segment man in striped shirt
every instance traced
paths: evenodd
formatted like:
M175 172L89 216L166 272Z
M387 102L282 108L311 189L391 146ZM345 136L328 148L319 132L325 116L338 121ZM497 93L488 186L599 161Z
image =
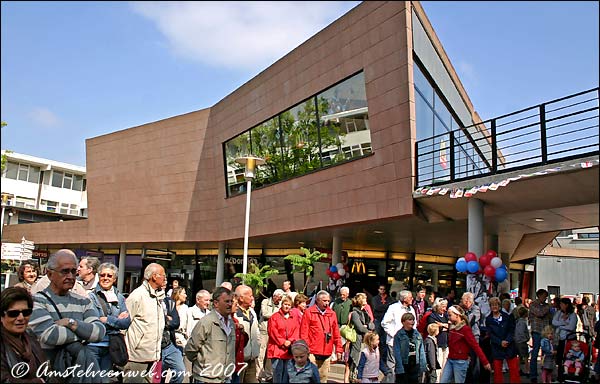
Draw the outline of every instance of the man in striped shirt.
M77 259L74 253L67 249L62 249L50 257L47 266L47 274L50 281L50 285L33 296L34 302L33 312L29 323L30 327L38 338L41 345L52 363L59 347L77 341L81 342L85 341L94 342L101 341L105 334L106 329L99 319L97 311L88 297L81 296L70 291L74 286L77 273Z

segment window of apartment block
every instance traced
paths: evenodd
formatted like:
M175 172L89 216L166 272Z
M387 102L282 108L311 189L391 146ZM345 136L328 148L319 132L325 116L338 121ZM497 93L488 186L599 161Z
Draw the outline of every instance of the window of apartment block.
M69 173L65 173L63 178L63 182L62 187L66 189L71 189L72 187L73 175Z
M30 182L35 183L39 183L40 173L40 168L26 164L15 163L10 161L6 163L6 168L5 177L12 179Z
M83 176L79 175L75 175L74 174L72 190L82 191L83 189Z
M28 208L35 209L35 199L21 196L17 196L15 205L18 207Z
M61 188L63 183L63 179L64 173L59 171L54 170L52 173L52 186L56 187Z
M41 209L44 210L51 212L57 212L58 202L45 200L41 200Z

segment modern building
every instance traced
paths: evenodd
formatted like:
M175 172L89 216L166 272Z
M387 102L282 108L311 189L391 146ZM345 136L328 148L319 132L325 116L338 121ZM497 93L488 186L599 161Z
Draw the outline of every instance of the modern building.
M386 281L398 289L422 283L439 292L465 289L465 276L456 272L454 262L468 251L496 250L512 271L511 287L519 286L525 264L519 261L532 258L562 230L598 226L598 88L535 107L526 119L521 110L511 115L514 122L503 123L507 116L483 122L478 116L419 1L383 2L363 2L213 106L87 140L88 219L81 221L8 226L3 235L8 239L32 238L40 248L51 251L65 247L97 252L120 265L120 283L126 291L137 284L143 263L158 260L173 274L209 287L241 270L246 200L243 170L235 158L251 153L265 159L253 183L249 236L250 259L280 269L282 279L292 273L282 258L304 246L330 252L328 263L346 262L354 268L347 283L359 290ZM597 128L581 132L576 150L562 148L560 154L552 152L553 136L545 134L555 120L564 118L558 111L585 115ZM543 132L539 147L517 150L520 138L535 130ZM580 128L573 122L556 127L560 136ZM317 280L325 279L325 263L316 269ZM551 191L543 200L534 192Z
M4 225L33 223L38 222L73 220L81 219L87 217L87 206L86 173L85 167L78 166L9 151L2 150L2 154L6 156L6 163L1 175L1 191L8 196L4 213Z

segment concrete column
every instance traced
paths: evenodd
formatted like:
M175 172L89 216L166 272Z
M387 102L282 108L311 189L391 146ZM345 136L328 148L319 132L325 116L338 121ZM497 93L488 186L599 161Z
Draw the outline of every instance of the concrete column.
M434 292L438 292L438 279L439 277L438 268L434 266L433 268L432 266L432 288Z
M224 242L220 242L218 246L218 257L217 261L216 280L215 285L218 287L223 282L224 278L225 256L225 244Z
M332 252L332 264L330 265L335 265L341 261L342 247L342 240L340 236L338 235L334 235L333 239Z
M118 273L117 289L121 292L123 292L123 289L125 280L126 258L127 253L126 252L126 244L122 243L120 246L119 260Z
M468 198L468 251L475 253L478 257L484 253L484 205L481 200L473 198Z

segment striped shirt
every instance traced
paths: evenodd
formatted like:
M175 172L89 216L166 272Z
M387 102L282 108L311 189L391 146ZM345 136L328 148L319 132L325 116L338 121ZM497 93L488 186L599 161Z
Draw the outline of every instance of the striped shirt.
M33 296L34 302L33 312L29 322L29 326L38 338L43 349L51 350L56 346L63 345L75 341L83 341L96 342L102 340L106 331L104 325L100 322L97 311L89 298L70 292L63 296L56 295L49 287L43 290L54 302L58 308L63 318L70 318L76 320L78 324L74 333L69 327L56 325L55 323L60 317L51 302L42 294L38 292Z

